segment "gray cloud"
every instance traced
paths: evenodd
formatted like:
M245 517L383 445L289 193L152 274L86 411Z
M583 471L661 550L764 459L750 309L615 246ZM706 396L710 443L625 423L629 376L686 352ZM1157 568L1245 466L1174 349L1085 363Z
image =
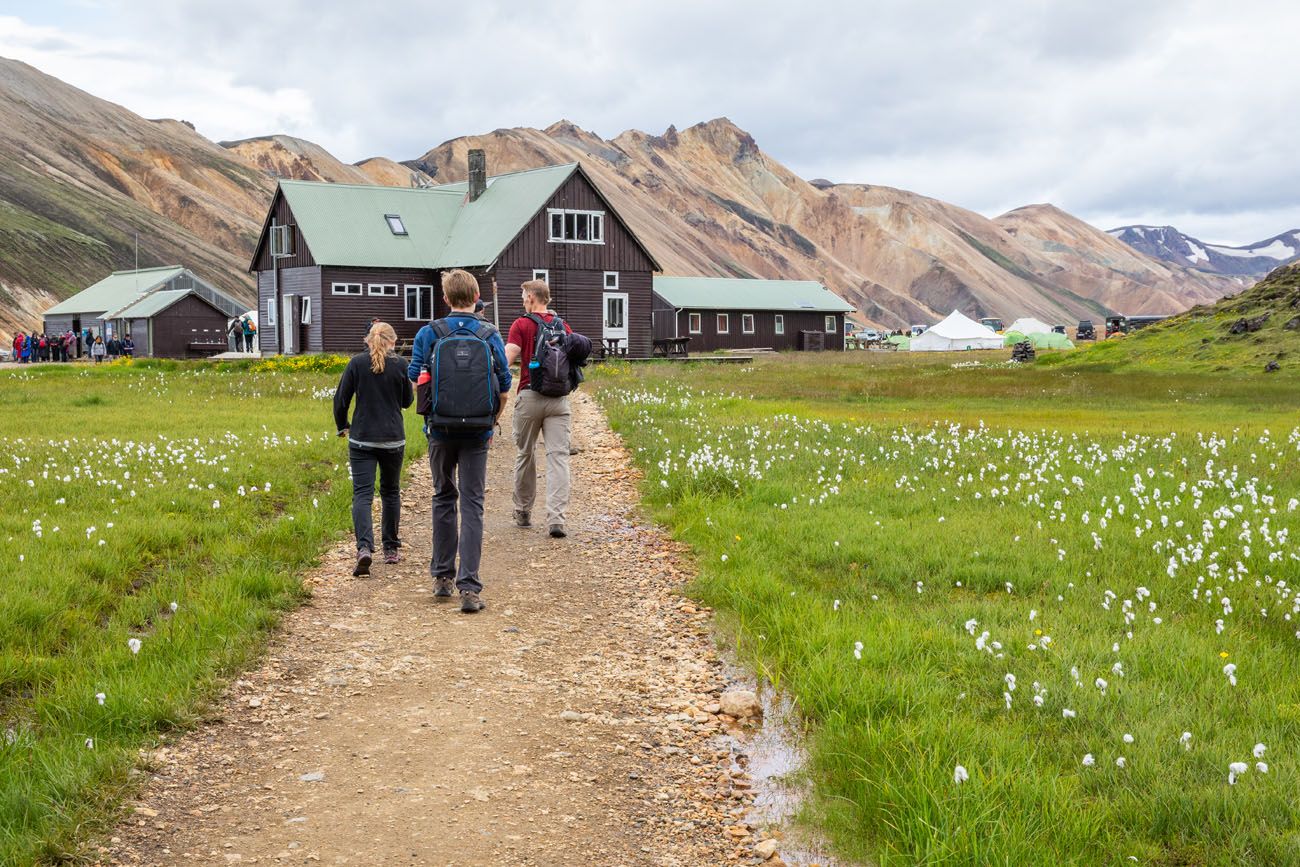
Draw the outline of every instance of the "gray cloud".
M57 76L148 115L183 113L214 139L283 131L315 140L349 161L379 154L408 159L447 138L511 125L543 126L564 116L607 137L632 127L656 131L725 114L752 132L763 149L804 176L906 187L991 214L1028 202L1049 201L1095 222L1172 222L1211 241L1251 241L1300 224L1300 165L1292 156L1299 135L1300 57L1288 40L1300 24L1300 10L1253 0L1226 6L1206 0L1068 3L1015 0L992 4L890 0L854 5L818 0L797 3L715 2L509 2L380 4L371 8L327 0L193 0L107 0L98 5L96 34L78 34L75 19L44 33L39 51L0 29L0 55L26 51ZM99 65L49 41L80 37L136 53L154 71ZM163 43L174 47L162 57L146 49Z

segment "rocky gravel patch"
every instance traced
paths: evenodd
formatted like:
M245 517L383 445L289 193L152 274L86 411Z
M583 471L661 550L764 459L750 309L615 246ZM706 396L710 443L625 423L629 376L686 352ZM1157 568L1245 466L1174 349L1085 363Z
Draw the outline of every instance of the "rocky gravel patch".
M430 496L427 466L417 466L404 494L404 563L375 566L371 578L352 579L350 538L329 552L306 581L313 593L310 603L287 616L259 666L231 683L203 726L142 755L142 788L112 836L88 854L101 864L642 864L647 865L782 864L779 841L754 819L755 782L746 769L748 733L761 723L763 706L751 690L736 689L712 642L712 613L679 595L690 561L661 531L637 518L637 473L593 402L578 395L574 419L585 449L573 459L575 501L567 540L550 540L543 530L513 527L509 494L513 457L508 430L491 455L483 573L487 610L473 617L434 602L428 580Z

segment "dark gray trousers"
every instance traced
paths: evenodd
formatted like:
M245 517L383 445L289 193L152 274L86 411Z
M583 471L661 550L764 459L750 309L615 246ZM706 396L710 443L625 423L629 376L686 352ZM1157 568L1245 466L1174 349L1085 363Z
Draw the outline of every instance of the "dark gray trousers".
M457 589L462 592L479 592L482 588L479 573L483 535L483 518L487 463L489 443L475 440L449 439L442 440L430 438L429 457L434 491L432 517L432 553L430 572L433 578L454 576ZM458 503L460 515L459 526L457 521Z
M379 449L361 447L349 444L349 455L353 484L352 516L358 551L364 549L375 552L372 518L372 508L377 468L379 472L382 509L382 542L384 552L395 551L401 546L399 538L399 523L401 504L400 484L405 448Z

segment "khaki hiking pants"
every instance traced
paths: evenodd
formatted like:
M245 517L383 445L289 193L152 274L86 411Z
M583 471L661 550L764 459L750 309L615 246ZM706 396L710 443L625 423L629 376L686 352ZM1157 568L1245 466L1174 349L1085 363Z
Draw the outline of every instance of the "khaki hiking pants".
M514 509L531 512L536 495L535 449L539 433L543 437L546 453L547 490L546 495L546 525L564 525L570 493L569 457L571 416L568 397L548 397L526 388L516 396L513 419L513 429L517 452L514 491Z

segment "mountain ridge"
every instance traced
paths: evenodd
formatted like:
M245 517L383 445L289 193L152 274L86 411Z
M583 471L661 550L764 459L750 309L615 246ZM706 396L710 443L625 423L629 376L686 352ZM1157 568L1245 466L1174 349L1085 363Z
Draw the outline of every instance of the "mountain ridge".
M664 265L665 273L820 280L850 301L873 323L896 327L937 320L958 306L970 315L1031 316L1062 322L1119 307L1126 313L1161 312L1211 300L1246 284L1147 258L1062 211L1017 211L993 220L937 199L880 185L809 183L763 151L752 135L724 117L654 134L629 129L607 140L564 118L541 130L515 127L450 139L409 161L375 157L348 165L315 143L289 135L269 135L215 144L182 120L147 120L23 64L0 58L0 332L36 325L42 309L113 271L132 266L138 233L141 265L184 263L235 296L251 301L254 287L246 266L278 177L405 186L463 180L470 147L486 149L491 173L580 161Z
M1110 229L1107 233L1149 256L1170 262L1175 262L1207 273L1258 278L1270 273L1278 267L1300 259L1300 229L1292 229L1248 245L1236 246L1206 243L1171 226L1155 226L1134 224Z

